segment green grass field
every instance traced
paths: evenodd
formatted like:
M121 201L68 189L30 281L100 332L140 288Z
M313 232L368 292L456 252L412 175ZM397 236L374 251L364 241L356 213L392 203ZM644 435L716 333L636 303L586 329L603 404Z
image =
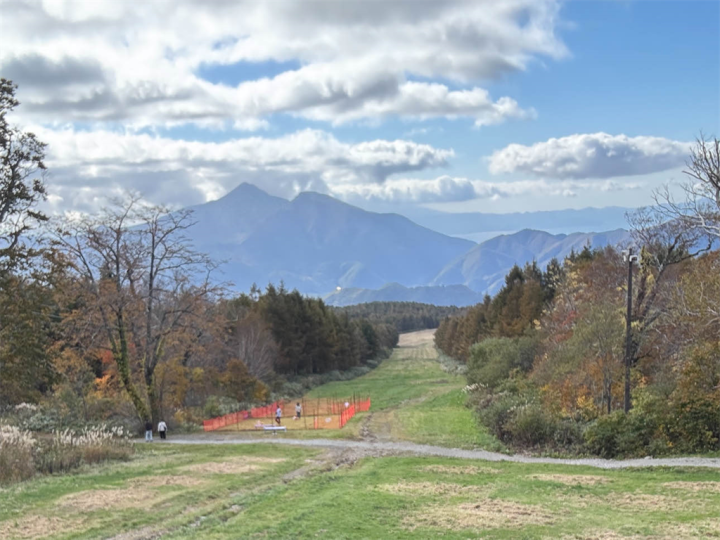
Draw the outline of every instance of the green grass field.
M0 539L30 538L139 540L149 538L178 539L411 539L442 538L446 539L679 540L720 537L720 471L707 469L635 469L606 471L587 467L478 461L433 457L380 456L372 451L311 448L261 444L175 445L140 443L132 461L83 468L72 474L39 478L0 490ZM406 338L393 357L363 378L319 387L310 396L371 395L374 404L370 413L356 417L341 431L304 432L313 437L368 437L449 445L493 447L495 441L477 428L471 412L464 405L463 378L443 372L425 335Z
M299 539L476 538L499 539L661 539L720 538L720 472L696 469L602 471L590 468L486 462L424 457L349 458L319 450L261 445L182 446L139 445L138 454L131 462L90 468L68 475L35 480L0 491L0 538L118 538Z
M466 398L462 390L465 385L465 377L444 372L437 360L437 353L432 344L432 330L402 335L400 347L395 350L392 356L369 374L354 380L330 383L317 388L308 394L307 399L319 397L345 397L353 394L372 397L372 407L370 412L357 414L341 431L325 431L320 434L310 431L299 436L309 438L359 438L363 427L366 434L380 440L401 440L452 447L471 448L478 447L495 450L502 450L502 445L478 425L471 410L465 406ZM294 438L299 432L293 432Z

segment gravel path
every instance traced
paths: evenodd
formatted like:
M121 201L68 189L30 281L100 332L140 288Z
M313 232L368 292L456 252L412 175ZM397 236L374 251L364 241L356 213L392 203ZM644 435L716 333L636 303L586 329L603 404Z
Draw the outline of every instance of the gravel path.
M567 459L532 457L517 455L509 455L481 450L467 450L426 445L404 442L380 442L314 439L308 440L288 439L278 436L261 439L241 439L229 437L200 435L176 437L163 442L167 444L255 444L259 443L304 446L337 449L351 449L375 454L379 453L406 454L425 456L435 456L492 461L507 461L521 463L538 463L587 466L605 469L619 469L639 467L676 467L680 466L701 467L720 469L720 458L701 458L697 457L677 458L651 458L624 460L609 460L596 458L580 459Z

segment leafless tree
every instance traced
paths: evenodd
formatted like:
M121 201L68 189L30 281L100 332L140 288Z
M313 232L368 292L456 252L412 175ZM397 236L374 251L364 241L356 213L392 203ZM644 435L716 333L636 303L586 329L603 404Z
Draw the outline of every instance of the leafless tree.
M683 227L698 231L705 235L712 241L720 241L720 142L717 138L709 139L702 134L696 139L696 146L692 149L685 172L689 180L682 186L685 196L685 201L677 201L667 186L655 193L655 200L657 204L657 209L666 219L679 222Z
M254 313L239 321L237 326L236 343L237 357L245 363L250 374L261 380L267 380L268 376L272 374L274 365L278 355L279 351L271 332L267 325L258 314Z
M145 206L136 195L115 202L98 216L78 220L64 219L59 221L53 231L54 242L66 255L87 301L83 314L97 329L98 344L110 350L116 363L121 380L142 420L158 421L159 405L154 376L158 363L164 359L171 343L181 341L199 325L197 318L204 311L204 302L221 291L210 279L215 266L205 255L194 251L185 233L193 224L190 211L172 212L165 207ZM142 372L140 376L133 377L136 368Z

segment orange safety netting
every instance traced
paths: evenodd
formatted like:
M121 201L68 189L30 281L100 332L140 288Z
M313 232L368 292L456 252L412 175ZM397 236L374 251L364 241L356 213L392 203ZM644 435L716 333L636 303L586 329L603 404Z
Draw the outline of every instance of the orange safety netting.
M287 426L290 429L340 429L358 412L365 412L369 410L371 403L370 398L360 399L354 397L346 399L329 398L307 399L300 400L302 412L301 422L294 422ZM271 419L275 417L277 409L281 409L283 419L293 418L295 421L295 402L286 402L278 401L269 405L232 413L202 422L204 431L212 431L234 426L233 430L251 430L263 427L263 422L249 422L250 419ZM306 420L312 420L309 426Z

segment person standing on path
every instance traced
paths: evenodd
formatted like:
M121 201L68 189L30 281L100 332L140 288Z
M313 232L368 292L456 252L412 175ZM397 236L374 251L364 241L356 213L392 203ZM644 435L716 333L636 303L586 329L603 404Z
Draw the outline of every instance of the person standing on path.
M164 421L160 421L158 425L158 431L162 440L165 440L166 438L167 425Z
M296 419L298 419L299 420L301 418L302 410L301 404L298 402L297 402L295 407Z
M152 442L153 438L152 437L152 432L153 426L151 422L150 421L146 421L145 426L145 441L148 442Z
M282 410L280 406L278 406L276 410L275 416L275 420L278 425L281 425Z

